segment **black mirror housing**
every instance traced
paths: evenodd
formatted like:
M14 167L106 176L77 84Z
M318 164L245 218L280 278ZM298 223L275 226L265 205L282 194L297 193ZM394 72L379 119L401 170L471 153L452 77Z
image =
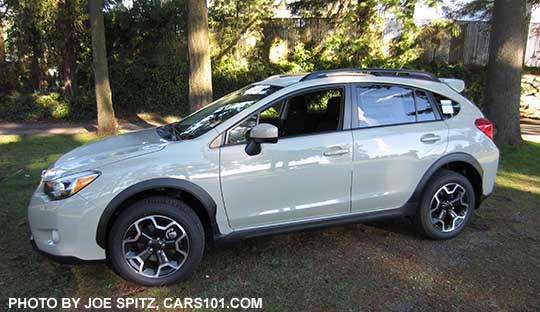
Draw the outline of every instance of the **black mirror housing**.
M261 144L255 141L256 140L249 139L245 149L246 154L252 156L260 154L261 150Z

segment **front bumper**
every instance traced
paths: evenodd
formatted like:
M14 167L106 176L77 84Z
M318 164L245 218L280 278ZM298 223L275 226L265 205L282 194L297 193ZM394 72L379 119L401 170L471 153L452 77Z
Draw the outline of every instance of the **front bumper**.
M106 258L104 249L97 245L95 238L97 226L102 210L98 208L78 194L63 200L51 201L43 191L43 185L40 185L32 196L28 209L28 221L33 240L33 243L38 250L55 257L67 257L74 258L86 261L97 260L102 260Z
M58 262L64 264L84 264L95 263L99 264L101 263L105 263L105 260L83 260L79 258L71 256L58 256L50 254L39 249L36 244L34 238L33 240L33 236L31 236L30 239L30 243L33 249L33 250L37 252L43 256L56 262Z

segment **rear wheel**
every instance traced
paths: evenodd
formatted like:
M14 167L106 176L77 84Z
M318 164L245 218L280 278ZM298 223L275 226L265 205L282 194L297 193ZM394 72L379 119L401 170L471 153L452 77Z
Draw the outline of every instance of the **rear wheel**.
M475 196L474 189L469 180L464 176L451 170L441 170L435 174L428 184L425 190L419 207L415 216L416 222L421 231L431 238L436 240L449 239L459 235L471 218L475 205Z
M190 276L201 261L204 249L204 229L196 214L182 201L165 197L152 197L135 203L120 214L114 223L109 238L108 249L111 262L116 272L126 279L145 286L158 286L180 282Z

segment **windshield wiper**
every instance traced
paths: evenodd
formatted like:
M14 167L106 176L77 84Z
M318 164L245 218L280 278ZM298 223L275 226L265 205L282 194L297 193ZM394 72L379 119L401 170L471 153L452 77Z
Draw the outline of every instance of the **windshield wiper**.
M180 138L181 133L176 128L174 124L169 124L159 127L157 127L156 130L159 136L164 139L172 141L178 141Z
M177 141L181 140L181 131L178 130L175 124L171 124L170 135L173 141Z

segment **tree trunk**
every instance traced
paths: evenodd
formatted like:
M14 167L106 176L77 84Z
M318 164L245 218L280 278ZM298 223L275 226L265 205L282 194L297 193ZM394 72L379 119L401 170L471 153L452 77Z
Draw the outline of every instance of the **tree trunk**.
M95 79L95 93L97 105L98 119L98 135L108 135L117 133L117 123L115 117L112 100L112 96L110 87L105 40L103 13L103 0L89 0L89 11L91 28L93 63Z
M64 96L72 102L76 102L77 96L77 82L75 72L75 46L74 25L73 21L75 12L74 11L74 3L70 0L63 0L59 2L58 9L58 17L56 23L58 31L63 34L65 39L61 44L61 66L63 81L63 90Z
M267 63L270 63L270 55L272 48L272 46L274 42L278 35L277 34L274 28L274 26L271 20L267 21L263 27L262 34L262 46L261 48L262 60Z
M211 66L208 27L208 12L206 0L187 0L188 30L188 50L190 70L189 75L189 102L191 111L198 110L212 101L212 85Z
M4 28L3 30L2 20L0 20L0 72L2 73L6 73L5 62L6 54L4 36ZM7 80L4 75L4 77L0 78L0 88L4 87L5 80ZM4 92L2 91L4 90L0 89L0 93Z
M42 88L43 84L43 73L39 61L43 56L43 54L36 41L34 41L32 45L31 69L31 78L32 86L33 90L38 90ZM33 38L37 38L34 35Z
M30 79L31 87L33 91L42 89L45 86L46 80L44 79L46 75L41 64L45 62L45 50L44 39L39 30L35 14L29 6L25 6L20 9L22 17L28 24L28 29L22 33L24 33L25 40L29 40L28 44L31 46L30 69Z
M520 131L520 94L522 69L524 58L524 51L527 26L527 17L526 0L495 0L493 15L491 23L491 33L489 49L489 59L487 67L487 79L484 105L486 116L495 124L495 141L499 146L506 145L518 145L522 143Z
M4 36L4 31L1 19L0 21L0 66L4 64L6 55Z
M62 71L64 83L63 86L64 94L66 98L75 103L77 99L77 81L75 71L75 63L74 48L73 41L66 37L66 42L64 47L62 49Z

